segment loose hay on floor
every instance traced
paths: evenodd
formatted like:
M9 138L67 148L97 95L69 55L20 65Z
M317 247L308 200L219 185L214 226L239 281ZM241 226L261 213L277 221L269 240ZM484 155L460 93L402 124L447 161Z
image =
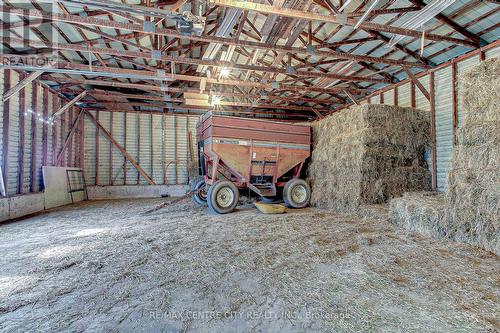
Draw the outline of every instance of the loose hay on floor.
M415 231L428 237L438 238L446 236L445 232L444 219L446 204L445 194L433 192L411 192L403 194L403 197L391 199L389 207L389 221L408 230Z
M309 167L309 178L312 184L312 205L324 208L332 208L340 212L352 212L358 210L360 205L384 203L390 198L402 195L404 191L419 190L428 190L430 186L430 173L424 160L424 152L429 140L429 122L427 113L420 110L382 105L364 105L351 110L342 111L313 124L313 149L311 163Z
M499 330L498 314L500 310L499 289L500 263L498 257L472 247L400 232L385 221L383 208L373 207L378 219L362 219L318 209L295 210L280 216L256 214L255 209L241 209L233 214L214 216L185 202L147 216L141 214L162 200L124 200L81 203L75 206L56 209L47 214L0 226L0 331L16 332L39 331L92 331L107 332L142 331L177 332L431 332L493 332Z
M495 58L483 62L463 74L459 79L459 92L466 115L464 122L459 131L459 144L454 148L452 160L452 168L449 173L448 182L447 207L445 220L447 234L455 240L483 247L500 255L500 174L499 170L500 160L500 59Z

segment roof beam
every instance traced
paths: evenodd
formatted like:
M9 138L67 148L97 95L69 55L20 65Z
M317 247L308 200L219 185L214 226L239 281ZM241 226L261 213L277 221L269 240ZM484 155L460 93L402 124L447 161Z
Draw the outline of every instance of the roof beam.
M349 18L342 20L338 19L337 15L325 15L304 11L278 7L246 1L232 0L210 0L214 3L221 6L248 10L258 12L265 14L273 14L287 17L325 22L340 25L345 25L354 26L358 23L355 19ZM364 22L359 25L359 28L401 35L417 37L422 34L419 31L391 26L367 22ZM428 34L426 39L437 41L445 41L457 44L461 44L470 46L472 42L435 34Z
M4 6L0 6L0 12L6 12L23 17L27 17L40 18L74 24L80 24L110 28L134 31L146 34L154 34L189 40L232 45L269 50L274 50L284 52L309 53L306 48L276 46L264 43L238 40L231 38L204 35L200 36L183 35L173 29L159 28L155 27L151 30L140 24L126 23L73 15L53 13L48 13L36 10L11 9ZM403 29L390 26L371 23L364 23L359 27L379 31L416 37L421 36L421 32L413 30ZM442 41L469 46L475 46L475 43L465 40L444 36L432 34L426 34L428 40ZM299 11L294 11L300 14L298 18L307 19L311 15L316 16L317 14ZM330 21L333 19L335 24L340 24L333 15L327 16L321 15ZM341 56L341 54L321 54L316 50L315 54L319 56ZM265 6L272 13L275 7L269 6ZM347 19L353 25L357 24L354 19ZM242 3L242 7L246 7L244 2L237 2Z
M3 102L5 102L11 97L18 92L27 85L34 81L36 79L41 75L43 74L43 70L39 70L41 71L35 71L30 74L25 78L22 80L8 91L4 93L3 98Z
M52 114L51 118L54 119L52 118L58 117L65 112L77 102L83 98L87 95L87 91L85 89L83 92L78 95L66 104L56 112Z
M411 81L415 83L419 89L429 102L431 99L430 95L429 93L418 79L409 69L405 68L403 68L404 70L407 74Z

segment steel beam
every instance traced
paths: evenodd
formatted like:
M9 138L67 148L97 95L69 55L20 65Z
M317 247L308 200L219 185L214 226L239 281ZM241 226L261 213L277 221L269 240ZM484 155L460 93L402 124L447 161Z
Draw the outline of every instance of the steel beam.
M58 117L65 112L77 102L83 98L87 95L87 91L84 91L78 95L60 109L52 115L51 114L51 119Z
M3 101L4 103L11 97L22 89L27 85L34 81L36 79L41 75L43 74L43 71L35 71L23 79L17 84L8 91L4 93L3 97Z

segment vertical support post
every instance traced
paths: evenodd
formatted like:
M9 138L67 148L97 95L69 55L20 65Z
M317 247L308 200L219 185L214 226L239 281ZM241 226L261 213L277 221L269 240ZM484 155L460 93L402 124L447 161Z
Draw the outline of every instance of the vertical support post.
M416 99L415 90L415 86L414 82L410 80L410 106L413 108L417 107L416 106Z
M177 127L178 120L177 122L178 118L177 115L174 115L175 136L175 148L174 153L175 151L175 158L174 156L175 162L175 184L177 185L179 184L178 177L178 164L179 166L178 159L178 125Z
M84 123L84 117L81 117L80 122L79 145L80 143L79 154L79 167L83 169L84 167ZM83 112L83 111L84 110L80 111Z
M124 145L125 152L127 149L127 113L124 113L124 138L123 136L124 141ZM128 184L127 183L127 160L125 156L123 161L124 179L124 185Z
M68 144L67 155L68 162L68 166L71 166L73 150L73 139L72 137ZM72 129L73 123L73 119L74 109L73 107L69 109L68 116L68 133L70 133Z
M153 132L153 127L154 129L153 122L153 114L150 114L150 166L151 166L150 170L150 174L153 179L154 179L154 150L153 137L154 139Z
M95 155L96 153L95 160L95 185L99 185L99 129L96 125L95 140ZM96 120L99 121L99 111L95 111L96 113Z
M382 91L379 96L380 96L380 104L384 104L384 94Z
M57 138L58 138L57 132L58 130L57 126L57 122L54 122L54 124L52 128L52 166L56 166L58 147L58 142ZM52 114L57 111L58 107L58 103L59 99L58 99L57 95L53 94L53 107Z
M430 75L430 120L431 138L432 160L432 189L434 192L437 188L437 170L436 139L435 116L435 91L434 76L434 72L431 72Z
M110 141L109 146L109 185L113 185L113 145ZM110 132L113 136L113 112L110 112Z
M137 157L137 162L140 166L141 161L140 156L140 151L141 135L140 130L141 126L140 121L140 112L137 112L137 152L136 159ZM138 171L137 175L136 184L139 185L140 181L140 175Z
M394 106L398 106L399 105L398 96L398 87L396 87L398 86L394 87L393 91L394 95Z
M9 100L4 102L3 117L3 141L2 162L3 179L5 190L6 196L8 193L8 185L9 163L9 141L10 109L10 105ZM6 93L10 88L10 76L11 74L10 70L4 69L4 86L3 88Z
M452 110L453 114L452 118L453 128L453 141L454 145L457 145L458 141L457 132L458 120L457 99L457 89L456 85L457 75L457 66L455 62L453 62L452 65Z
M33 113L31 115L31 171L30 188L30 192L34 192L36 187L37 171L37 149L36 134L37 130L36 125L37 101L38 89L38 84L34 83L32 85L32 109Z
M24 191L24 162L25 140L25 115L26 111L25 98L25 88L23 87L19 92L19 142L18 153L18 170L19 174L18 183L17 193L21 195ZM20 81L23 81L23 76L20 76Z
M166 162L166 116L164 112L162 114L162 159L163 179L163 184L167 184Z
M47 166L48 164L48 127L47 123L43 122L42 133L42 166ZM48 119L48 89L45 87L43 87L43 118L44 120Z

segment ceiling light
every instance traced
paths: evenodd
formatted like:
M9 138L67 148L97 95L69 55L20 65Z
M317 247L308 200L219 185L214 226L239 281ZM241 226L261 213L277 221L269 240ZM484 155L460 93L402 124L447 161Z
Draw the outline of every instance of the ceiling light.
M223 77L228 77L230 73L230 69L226 68L222 68L220 71L220 76Z

